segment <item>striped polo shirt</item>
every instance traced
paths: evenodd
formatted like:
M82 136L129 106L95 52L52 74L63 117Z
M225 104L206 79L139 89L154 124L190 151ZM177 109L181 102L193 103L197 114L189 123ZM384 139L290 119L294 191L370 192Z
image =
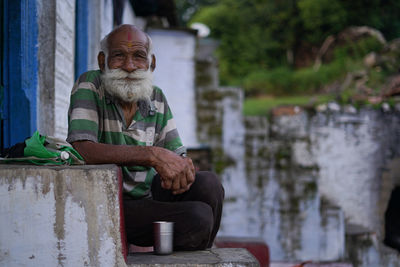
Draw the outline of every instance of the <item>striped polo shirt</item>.
M186 150L181 141L170 109L166 99L161 89L154 87L150 102L146 101L137 101L138 108L130 125L126 125L122 109L118 102L109 94L104 89L101 82L101 70L89 71L81 75L72 89L68 117L68 133L67 142L71 143L80 140L88 140L100 143L119 145L146 146L157 146L165 148L179 154L185 153ZM150 196L150 191L152 180L156 173L154 168L146 166L123 166L122 168L124 181L123 185L124 191L129 193L133 198L139 198Z

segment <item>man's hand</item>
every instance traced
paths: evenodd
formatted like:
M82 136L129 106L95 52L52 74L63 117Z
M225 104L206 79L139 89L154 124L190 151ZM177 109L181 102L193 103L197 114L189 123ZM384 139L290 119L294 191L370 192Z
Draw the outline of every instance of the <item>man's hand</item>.
M120 145L114 145L97 143L90 141L77 141L72 143L73 147L82 155L87 164L106 164L110 163L114 164L130 166L131 165L150 166L154 167L161 177L163 188L172 190L173 194L179 194L188 190L195 179L195 170L191 159L182 157L173 152L161 147L134 146Z
M188 190L193 183L195 179L195 170L191 159L189 158L179 156L172 152L167 150L162 150L162 153L157 155L158 162L154 167L159 174L162 181L161 186L165 189L171 189L173 194L180 194Z

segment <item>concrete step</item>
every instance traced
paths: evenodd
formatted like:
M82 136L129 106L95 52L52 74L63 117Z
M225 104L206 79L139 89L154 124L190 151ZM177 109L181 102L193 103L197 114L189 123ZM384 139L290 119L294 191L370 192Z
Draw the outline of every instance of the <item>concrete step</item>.
M350 263L338 262L291 262L271 262L270 265L270 267L352 267L354 266Z
M127 258L127 266L132 267L168 266L182 266L195 267L208 266L206 267L215 266L220 267L224 266L241 267L253 267L260 266L258 262L246 249L240 248L211 248L213 249L198 251L188 251L174 252L170 255L162 256L156 255L152 252L146 253L139 253L129 254Z
M256 258L260 265L260 267L268 267L270 258L268 245L260 238L248 237L230 237L224 236L226 237L217 237L214 243L216 247L221 248L245 248Z

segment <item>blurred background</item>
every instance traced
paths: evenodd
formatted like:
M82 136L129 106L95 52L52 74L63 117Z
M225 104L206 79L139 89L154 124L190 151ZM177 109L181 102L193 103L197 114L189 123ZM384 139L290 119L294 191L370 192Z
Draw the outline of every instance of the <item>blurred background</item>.
M334 99L341 103L358 102L365 102L368 96L380 96L391 92L381 92L389 77L398 72L398 57L388 51L387 43L399 37L400 33L399 11L400 5L398 1L292 0L276 1L261 1L206 0L202 1L176 1L180 22L184 25L190 25L195 22L202 22L211 29L210 36L220 42L216 53L219 60L220 80L222 85L233 85L242 87L246 93L245 114L263 114L275 105L282 103L294 103L303 104ZM361 85L350 84L343 87L343 83L350 73L362 75L366 81ZM278 95L280 100L273 101ZM382 55L383 49L387 53Z
M135 24L152 36L157 63L154 83L164 90L176 119L179 131L198 170L213 170L219 175L225 188L226 197L221 228L217 240L221 246L238 243L268 247L269 253L264 251L259 260L266 267L271 259L271 266L291 266L304 262L318 263L324 266L400 266L400 221L399 217L400 149L400 2L393 0L189 0L55 0L45 1L35 0L17 1L1 0L1 148L7 147L22 141L38 129L42 134L65 138L67 131L67 113L70 91L77 77L86 70L96 69L100 40L117 25L125 23Z

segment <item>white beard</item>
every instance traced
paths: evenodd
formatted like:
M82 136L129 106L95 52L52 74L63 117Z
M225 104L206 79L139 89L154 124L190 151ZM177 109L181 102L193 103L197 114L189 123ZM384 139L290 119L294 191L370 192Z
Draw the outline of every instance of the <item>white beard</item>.
M110 69L106 67L104 72L101 76L104 88L109 94L118 98L124 102L136 102L139 100L143 100L150 101L151 96L153 91L153 77L152 72L149 67L148 71L142 70L137 70L133 72L129 73L121 69Z

